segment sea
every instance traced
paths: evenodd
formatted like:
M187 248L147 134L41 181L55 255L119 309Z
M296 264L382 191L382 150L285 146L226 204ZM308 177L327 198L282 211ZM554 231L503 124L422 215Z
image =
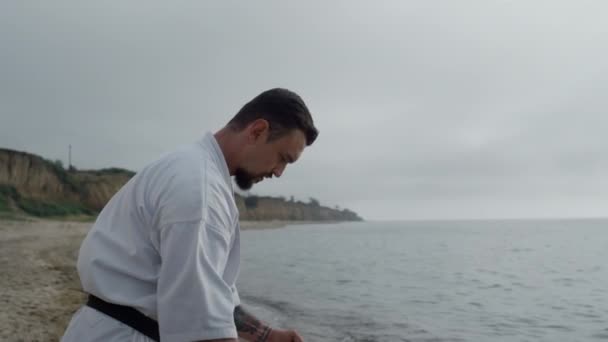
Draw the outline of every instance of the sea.
M427 221L383 222L362 222L289 226L282 229L242 231L242 261L238 286L243 306L258 317L276 327L295 329L308 341L369 341L552 341L608 341L608 220L600 219L568 220Z

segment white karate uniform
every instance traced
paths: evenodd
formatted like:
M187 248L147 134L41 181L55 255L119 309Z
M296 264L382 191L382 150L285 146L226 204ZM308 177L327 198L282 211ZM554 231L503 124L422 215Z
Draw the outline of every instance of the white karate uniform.
M239 269L240 249L238 211L235 203L232 182L226 162L214 136L208 132L202 139L168 154L144 168L117 192L102 211L81 246L77 266L83 290L109 302L132 307L159 322L161 341L193 341L224 338L238 338L232 313L240 301L235 285ZM74 315L63 337L62 342L107 341L150 341L147 337L127 326L85 305Z

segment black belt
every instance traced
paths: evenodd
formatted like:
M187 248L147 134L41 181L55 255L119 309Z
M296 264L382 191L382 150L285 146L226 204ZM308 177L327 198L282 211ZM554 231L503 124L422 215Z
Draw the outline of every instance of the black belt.
M149 338L155 341L160 341L159 332L159 327L157 321L144 315L144 314L131 307L110 303L103 300L93 295L89 295L86 305L103 313L125 324L138 331Z

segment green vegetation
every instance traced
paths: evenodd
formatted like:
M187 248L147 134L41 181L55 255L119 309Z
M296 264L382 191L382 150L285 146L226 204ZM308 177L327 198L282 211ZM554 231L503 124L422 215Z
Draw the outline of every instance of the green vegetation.
M14 187L9 185L0 185L0 210L3 214L1 217L12 216L8 214L13 211L9 204L12 202L19 208L28 214L39 217L54 217L72 215L93 215L96 213L79 203L67 202L49 202L28 198L22 197Z
M2 195L0 195L0 212L6 212L10 210L9 205L8 207L8 202L7 198Z
M57 202L48 202L31 199L21 198L18 202L18 206L27 213L39 217L51 217L73 215L93 215L93 212L79 203L63 202L55 203Z
M74 177L63 167L63 163L59 160L54 161L43 159L46 164L53 170L61 182L68 186L74 191L81 194L83 190L78 181L74 179Z
M111 168L106 168L98 170L93 171L94 175L114 174L123 174L127 175L130 177L135 176L135 172L128 170L120 168L116 168L115 167Z
M5 185L0 184L0 212L7 212L11 211L10 205L10 201L13 200L18 197L18 194L16 190L13 186Z
M321 206L319 200L316 199L312 197L310 197L309 201L309 205L310 205L314 207L319 207Z

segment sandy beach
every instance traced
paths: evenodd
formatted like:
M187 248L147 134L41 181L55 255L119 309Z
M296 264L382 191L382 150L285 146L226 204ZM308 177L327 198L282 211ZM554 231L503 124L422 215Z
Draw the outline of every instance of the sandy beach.
M0 341L58 341L71 317L84 301L85 296L81 289L75 266L78 249L92 222L73 222L42 220L12 221L0 219L0 292ZM279 221L270 222L241 222L242 229L259 229L284 227L289 222Z
M81 241L92 224L84 223L49 221L0 221L0 271L3 276L0 280L1 301L0 310L0 341L58 341L73 312L80 306L84 298L75 269L76 255Z

